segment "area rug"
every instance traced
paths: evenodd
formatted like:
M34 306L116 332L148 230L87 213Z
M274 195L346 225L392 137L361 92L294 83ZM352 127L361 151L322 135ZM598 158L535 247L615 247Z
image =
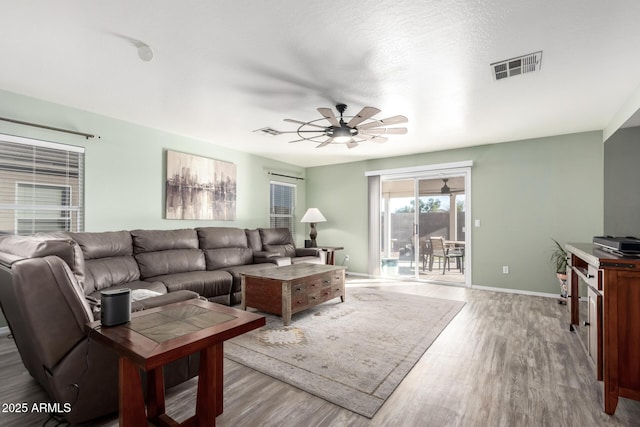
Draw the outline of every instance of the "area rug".
M268 315L266 326L225 342L225 357L292 385L365 417L372 418L378 410L437 337L464 306L462 302L363 288L347 288L347 297L343 304L338 298L293 315L291 324L285 328L280 317Z

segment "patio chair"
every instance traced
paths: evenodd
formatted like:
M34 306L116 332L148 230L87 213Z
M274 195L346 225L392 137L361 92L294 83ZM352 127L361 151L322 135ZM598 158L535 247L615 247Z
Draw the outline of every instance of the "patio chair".
M420 251L419 256L422 261L422 270L425 271L427 270L427 265L432 266L432 262L431 258L432 254L432 247L428 237L423 236L419 239L420 245Z
M452 258L456 260L457 267L459 268L461 273L464 273L464 251L459 249L451 248L447 247L443 237L430 237L432 252L429 264L429 270L431 271L433 267L433 261L435 257L443 260L443 273L444 275L448 267L450 272L450 261Z

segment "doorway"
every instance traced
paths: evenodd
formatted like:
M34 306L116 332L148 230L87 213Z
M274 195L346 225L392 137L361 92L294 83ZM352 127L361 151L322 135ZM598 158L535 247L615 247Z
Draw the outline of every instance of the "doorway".
M469 209L470 195L470 168L453 168L434 171L427 171L409 176L405 174L386 174L380 176L379 258L380 276L462 285L469 285L470 269L470 237L468 232L470 221Z

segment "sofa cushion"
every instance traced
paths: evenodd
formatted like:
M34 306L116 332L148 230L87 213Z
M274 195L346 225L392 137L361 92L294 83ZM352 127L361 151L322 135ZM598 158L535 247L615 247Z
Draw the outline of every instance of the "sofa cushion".
M245 233L247 238L248 247L255 252L262 251L262 242L259 230L255 229L253 230L245 229Z
M117 232L79 233L69 233L70 237L76 241L82 250L85 261L85 281L84 285L85 293L89 295L95 291L140 280L140 272L137 264L133 256L133 248L131 235L126 230Z
M218 271L195 271L151 277L146 280L153 281L159 281L165 284L170 293L180 290L191 290L208 299L221 296L228 299L232 284L232 278L231 274L225 271L216 270Z
M119 231L115 232L99 232L93 233L89 232L75 233L67 233L71 238L78 243L83 253L85 260L92 259L121 256L133 256L133 250L132 239L129 231Z
M89 294L96 290L99 291L103 289L139 280L140 276L138 266L133 256L125 256L121 257L117 257L97 259L92 259L85 261L85 293Z
M253 263L253 252L248 246L247 238L244 230L238 228L218 227L207 227L205 228L197 228L200 247L204 252L207 270L214 270L230 266L249 264Z
M295 246L291 235L289 229L285 228L274 228L266 229L260 228L259 231L264 251L277 252L283 257L295 257L296 255Z
M157 276L181 273L202 271L206 270L206 265L204 255L202 251L198 249L178 249L174 250L164 250L156 252L138 253L135 257L140 270L141 277L146 280Z
M224 227L202 227L196 229L201 249L211 249L236 247L248 248L247 238L244 230L238 228Z
M176 230L134 230L130 232L133 239L134 253L137 254L141 253L179 249L199 249L199 243L196 230L192 229L180 229Z
M253 251L248 248L222 248L220 249L215 249L205 250L204 252L207 270L215 270L227 267L250 264L253 262Z

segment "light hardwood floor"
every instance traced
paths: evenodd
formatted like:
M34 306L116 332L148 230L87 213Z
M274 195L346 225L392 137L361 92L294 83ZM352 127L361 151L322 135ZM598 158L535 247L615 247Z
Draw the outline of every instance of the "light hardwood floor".
M615 416L608 416L602 410L602 383L596 382L592 367L578 340L568 329L568 313L552 299L421 283L389 283L365 280L350 280L346 287L365 286L418 295L466 301L466 305L423 356L371 421L249 368L225 359L225 380L224 413L217 418L217 426L522 426L640 426L640 402L621 399ZM11 340L4 337L0 340L0 403L45 401L45 395L26 372ZM194 411L195 379L167 391L167 411L178 420L187 419ZM41 414L10 415L0 412L0 426L41 426L48 418ZM117 426L117 417L110 417L89 424L93 426Z

